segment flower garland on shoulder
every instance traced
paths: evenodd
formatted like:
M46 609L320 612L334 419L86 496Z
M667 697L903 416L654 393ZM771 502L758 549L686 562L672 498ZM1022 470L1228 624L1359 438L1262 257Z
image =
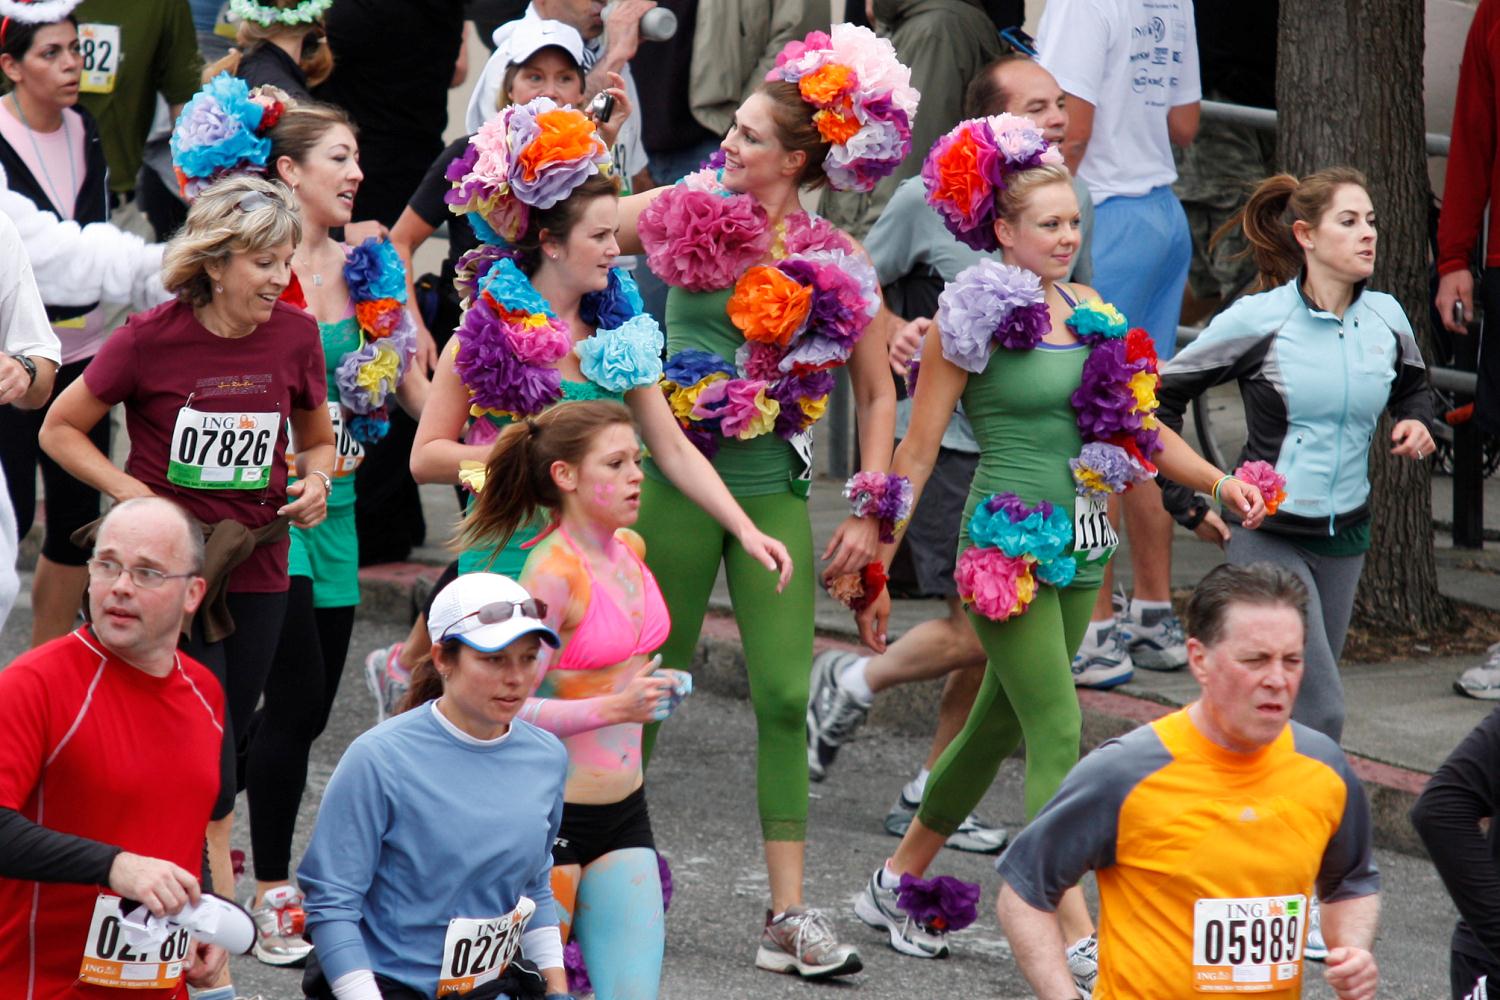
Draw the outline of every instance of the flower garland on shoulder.
M190 201L219 179L236 174L265 175L271 146L270 131L293 102L289 96L271 85L251 89L246 82L225 72L214 77L190 99L177 119L169 141L174 169L182 195Z
M801 212L773 227L754 198L724 189L720 170L708 166L654 200L640 216L640 233L652 268L669 284L694 292L734 288L727 305L728 316L745 338L732 363L703 350L683 350L667 360L662 386L675 415L690 439L710 458L724 437L746 440L773 432L788 440L807 430L824 415L833 383L832 369L847 363L854 346L880 307L874 268L846 236L826 220Z
M343 272L360 331L360 345L343 355L334 373L342 404L353 414L349 432L361 443L379 442L389 430L388 401L408 372L416 347L416 328L405 307L407 297L405 271L399 255L389 241L370 238L349 250Z

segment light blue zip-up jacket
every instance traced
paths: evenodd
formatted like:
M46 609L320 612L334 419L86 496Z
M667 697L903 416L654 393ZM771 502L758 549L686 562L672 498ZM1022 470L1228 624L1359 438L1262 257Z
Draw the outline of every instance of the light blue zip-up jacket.
M1423 360L1403 310L1390 294L1359 291L1342 319L1309 303L1296 281L1269 291L1244 297L1214 319L1202 334L1161 368L1159 418L1180 433L1185 409L1194 398L1216 385L1236 380L1245 406L1248 440L1239 460L1269 461L1287 481L1287 500L1261 530L1293 536L1331 536L1368 518L1368 452L1382 410L1389 408L1395 420L1416 419L1432 424L1434 405ZM1188 508L1192 492L1175 484L1164 484L1165 504L1175 515Z

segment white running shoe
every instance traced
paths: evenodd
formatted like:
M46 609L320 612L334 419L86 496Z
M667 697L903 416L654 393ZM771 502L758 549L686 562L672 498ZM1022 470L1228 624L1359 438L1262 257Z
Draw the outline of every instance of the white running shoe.
M809 774L812 781L823 781L837 756L840 746L852 737L868 716L869 709L838 684L838 676L848 664L859 658L857 654L840 650L828 650L814 658L810 694L806 718Z
M1316 962L1324 962L1327 958L1329 951L1321 931L1321 916L1319 900L1315 897L1310 900L1308 911L1308 926L1306 940L1304 947L1304 958Z
M1079 991L1083 1000L1091 1000L1098 974L1098 946L1097 935L1092 934L1073 943L1067 950L1067 964L1074 981L1075 986Z
M400 666L399 658L405 643L398 642L386 647L377 648L367 655L364 662L364 674L367 687L376 701L377 725L396 713L396 709L406 694L410 684L410 674Z
M971 812L947 840L946 846L954 849L976 853L992 854L1000 851L1008 841L1008 831L1003 827L993 825L980 818L977 813ZM884 821L884 828L888 834L899 838L904 837L921 803L908 800L904 787Z
M1072 674L1075 687L1105 690L1130 681L1133 676L1133 662L1126 642L1124 628L1118 622L1100 630L1097 645L1086 642L1072 660Z
M1135 619L1127 608L1121 615L1117 627L1122 628L1131 660L1135 666L1156 671L1174 671L1183 668L1187 662L1186 640L1182 622L1171 609L1156 609L1145 611L1139 620Z
M891 947L899 953L913 957L930 959L947 957L949 953L946 934L921 925L909 914L899 908L897 891L881 884L882 865L871 877L854 905L854 912L860 920L870 926L887 932Z
M1500 643L1489 647L1485 660L1480 664L1465 671L1454 682L1454 687L1457 692L1468 697L1484 700L1500 700Z
M779 973L794 974L806 979L818 980L856 973L862 969L862 961L855 946L839 944L831 923L821 910L797 905L776 916L768 912L755 963L758 968Z
M305 923L302 893L292 885L278 887L268 891L260 904L252 912L257 928L256 940L253 949L254 956L264 964L280 967L299 966L305 963L314 946L302 936Z

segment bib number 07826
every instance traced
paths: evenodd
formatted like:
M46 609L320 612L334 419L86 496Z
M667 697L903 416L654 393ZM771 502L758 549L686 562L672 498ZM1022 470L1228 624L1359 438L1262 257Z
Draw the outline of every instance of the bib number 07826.
M198 489L259 489L268 486L280 421L276 413L237 412L206 412L185 406L179 410L173 433L167 473L169 481L175 485Z

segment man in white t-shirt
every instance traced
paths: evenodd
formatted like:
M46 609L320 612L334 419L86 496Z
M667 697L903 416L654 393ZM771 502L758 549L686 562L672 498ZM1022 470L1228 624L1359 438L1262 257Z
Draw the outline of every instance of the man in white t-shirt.
M60 343L47 318L46 310L34 279L30 262L17 230L8 217L0 213L0 404L35 410L50 398L55 373L61 358ZM0 469L0 627L4 624L19 591L19 580L16 570L18 543L15 520L3 474Z
M1148 330L1163 362L1172 357L1192 247L1187 218L1171 187L1177 177L1171 147L1191 145L1198 130L1201 89L1192 0L1048 0L1038 30L1039 61L1052 73L1068 96L1069 124L1062 148L1068 166L1087 183L1094 202L1093 285L1103 298L1121 309L1131 326ZM1091 623L1075 661L1075 674L1095 666L1120 670L1125 661L1146 669L1179 670L1188 662L1183 629L1170 604L1172 520L1162 506L1159 488L1148 482L1128 492L1123 502L1132 563L1133 600L1117 622L1111 600L1112 576L1107 569Z
M625 183L622 195L655 187L649 172L647 155L641 141L640 101L628 61L634 56L640 40L638 26L641 17L656 5L652 0L621 0L610 14L611 31L606 34L605 25L593 0L532 0L521 19L500 25L492 34L496 50L483 69L467 106L465 125L467 132L475 132L494 114L507 63L507 40L518 24L525 20L552 19L573 26L585 40L583 66L586 73L586 101L609 84L608 73L618 73L624 80L627 97L635 111L623 124L612 152L617 172Z

